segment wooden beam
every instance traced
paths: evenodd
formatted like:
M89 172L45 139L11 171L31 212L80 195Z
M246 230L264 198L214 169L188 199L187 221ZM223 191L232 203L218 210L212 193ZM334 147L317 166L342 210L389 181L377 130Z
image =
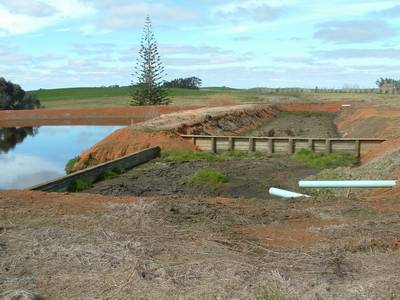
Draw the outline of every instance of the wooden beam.
M229 137L228 140L228 150L230 151L234 151L234 137Z
M288 143L288 154L291 155L294 153L294 140L291 138L289 138Z
M274 152L274 143L273 138L269 138L268 141L268 152L269 154L273 154Z
M314 143L313 139L308 139L308 146L309 150L314 151Z
M330 139L326 139L325 142L325 146L326 150L325 148L326 153L330 153L332 152L331 141Z
M360 158L361 156L361 145L360 140L355 140L355 153L357 158Z
M211 137L211 152L213 153L217 153L217 145L216 141L217 141L216 137Z
M249 145L248 150L249 152L253 152L255 151L255 147L254 138L249 138Z

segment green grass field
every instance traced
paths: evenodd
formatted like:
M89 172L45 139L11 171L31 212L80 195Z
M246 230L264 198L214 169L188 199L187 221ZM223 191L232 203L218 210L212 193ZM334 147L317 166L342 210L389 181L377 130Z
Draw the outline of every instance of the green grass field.
M343 101L363 101L372 103L393 104L398 104L400 101L400 95L392 95L373 93L326 93L322 92L316 93L311 91L301 92L289 89L278 93L265 89L235 89L220 87L208 87L197 90L181 89L168 89L169 95L174 104L201 104L205 103L217 105L222 105L240 103L266 103L289 102L320 102ZM32 91L46 108L64 108L125 106L129 106L131 87L106 88L96 87L83 87L81 88L43 89Z

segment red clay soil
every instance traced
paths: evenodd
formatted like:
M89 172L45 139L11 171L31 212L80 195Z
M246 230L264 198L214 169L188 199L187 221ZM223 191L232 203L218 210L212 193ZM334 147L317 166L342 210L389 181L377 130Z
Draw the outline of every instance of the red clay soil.
M343 132L345 137L391 138L400 138L400 110L395 108L383 108L367 107L353 106L350 108L343 109L338 121L337 126L340 131Z
M321 240L322 238L319 228L329 225L338 224L338 222L330 221L315 220L314 222L308 221L289 222L288 224L270 225L251 225L241 226L237 228L237 232L264 242L265 244L273 246L305 246L313 244Z
M134 123L142 122L159 116L165 114L204 107L204 105L163 105L161 106L145 106L106 108L93 108L71 109L47 109L25 110L14 110L0 111L0 127L32 126L51 125L127 125Z
M94 194L66 193L49 193L37 191L21 190L5 190L0 192L0 199L8 199L13 202L18 201L18 205L21 206L33 207L37 209L47 210L50 206L55 209L55 213L60 215L69 214L84 214L107 209L104 205L108 202L119 203L129 203L139 201L139 198L135 197L124 197L106 196ZM149 197L145 198L150 200L153 198ZM5 211L7 207L2 207ZM15 205L10 203L10 206Z
M147 132L136 130L128 127L117 130L89 149L85 151L80 155L81 159L74 167L74 170L78 170L84 168L84 162L90 159L94 159L100 162L104 162L116 159L121 157L147 148L159 146L162 150L167 151L182 149L193 150L197 149L195 145L185 140L179 135L173 132Z
M342 102L333 102L329 103L296 103L280 104L276 105L276 107L284 111L295 112L331 112L333 113L340 112L342 108Z
M362 158L362 163L365 163L373 160L385 154L396 151L400 148L400 139L392 139L394 140L389 140L377 146L371 150L365 153Z

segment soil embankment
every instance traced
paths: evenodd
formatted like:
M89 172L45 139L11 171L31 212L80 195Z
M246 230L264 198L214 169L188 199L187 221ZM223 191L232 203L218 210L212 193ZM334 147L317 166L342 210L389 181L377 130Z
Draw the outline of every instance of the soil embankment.
M82 153L80 162L75 167L75 169L83 168L85 160L92 159L101 162L141 150L146 146L161 146L161 150L179 149L193 149L191 143L180 138L178 134L215 135L238 135L255 128L259 127L268 120L273 120L276 116L285 111L289 111L293 110L297 112L307 109L312 113L326 110L330 112L339 112L341 107L340 103L328 104L309 104L297 106L293 104L269 105L257 105L253 104L229 106L225 107L210 107L163 115L157 118L152 119L121 130L107 137L86 151ZM158 131L157 139L152 140L153 136Z

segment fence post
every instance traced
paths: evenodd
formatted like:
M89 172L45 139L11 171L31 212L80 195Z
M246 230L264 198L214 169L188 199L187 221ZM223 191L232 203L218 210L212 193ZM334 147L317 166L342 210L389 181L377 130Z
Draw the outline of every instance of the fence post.
M216 137L212 137L211 140L211 152L213 153L217 153L217 148Z
M291 155L293 154L294 150L294 140L290 138L289 137L288 144L288 154Z
M356 157L359 159L361 156L361 145L360 140L355 140L355 147Z
M234 151L234 139L233 137L229 137L228 140L228 150L230 151Z
M326 153L331 153L332 149L331 145L331 141L330 139L326 139L325 142L326 149Z
M313 139L308 139L308 146L309 150L314 151L314 146Z
M274 147L273 138L269 138L268 141L268 152L269 154L273 154L274 152Z
M196 144L196 137L192 137L192 142L195 146Z
M255 151L255 147L254 138L249 138L249 145L248 150L249 152L253 152Z

